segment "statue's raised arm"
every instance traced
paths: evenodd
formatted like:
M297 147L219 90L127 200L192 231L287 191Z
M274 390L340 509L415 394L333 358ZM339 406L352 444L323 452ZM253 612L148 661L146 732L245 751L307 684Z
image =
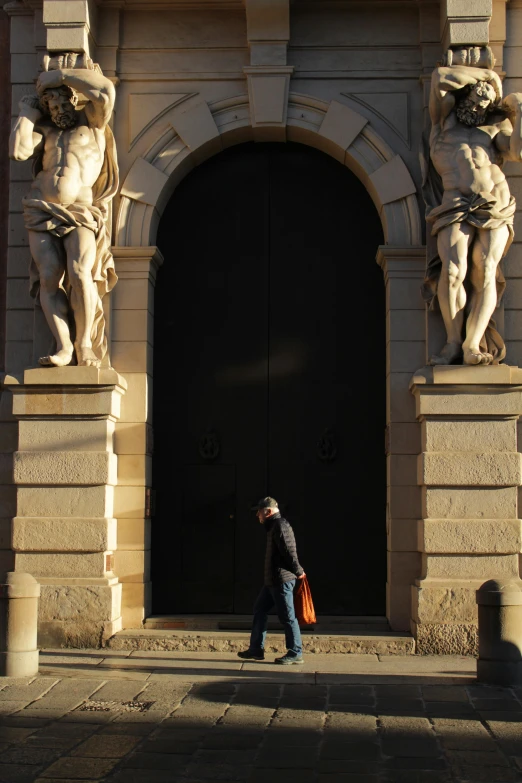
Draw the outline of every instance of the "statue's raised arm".
M447 333L446 343L440 352L429 359L432 364L455 364L485 365L502 361L505 356L504 342L496 329L493 315L506 285L499 264L512 242L515 204L502 169L503 160L520 160L521 140L520 135L521 101L512 95L502 103L502 82L492 67L481 67L484 61L493 61L491 50L474 48L447 53L447 64L434 70L431 83L430 102L431 129L429 143L433 174L438 180L431 192L441 194L437 204L429 204L426 219L437 250L429 257L424 289L429 300L437 296Z
M40 96L47 91L60 89L64 85L84 95L88 100L84 110L90 125L101 130L107 125L111 117L115 100L115 90L112 82L99 72L92 69L82 68L80 69L59 69L41 72L37 82L37 90Z
M88 57L70 52L56 56L43 58L46 69L39 75L36 85L37 95L23 98L20 103L20 115L16 121L10 139L10 154L16 161L35 157L36 175L29 193L23 201L24 217L32 258L30 273L31 293L39 299L55 342L53 349L39 360L44 366L65 366L71 364L100 367L108 352L102 298L116 282L108 222L108 207L118 188L118 172L114 140L109 124L115 101L114 85ZM87 100L79 107L79 96L84 96ZM71 316L74 320L74 333L70 329Z

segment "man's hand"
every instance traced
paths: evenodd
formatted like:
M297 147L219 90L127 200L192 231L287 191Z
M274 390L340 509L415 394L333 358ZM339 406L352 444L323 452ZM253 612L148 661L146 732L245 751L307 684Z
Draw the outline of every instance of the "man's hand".
M302 574L296 578L300 579L298 580L305 578L306 574L304 573Z
M39 96L47 89L56 89L64 84L64 73L60 68L55 70L45 71L40 74L36 86Z

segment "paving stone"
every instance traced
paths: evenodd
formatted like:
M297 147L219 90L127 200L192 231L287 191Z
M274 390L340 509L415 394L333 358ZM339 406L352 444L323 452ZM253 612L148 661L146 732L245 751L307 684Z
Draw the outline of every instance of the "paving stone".
M35 733L36 728L30 729L4 726L0 726L0 741L5 741L11 743L16 743L25 741L30 736Z
M78 778L74 779L68 778L69 779L61 778L39 778L34 783L78 783ZM80 783L99 783L99 780L87 780L82 778Z
M449 766L447 761L443 758L413 757L399 757L395 758L390 758L383 762L384 769L403 770L443 770L448 769Z
M489 710L485 711L480 710L476 711L483 721L487 722L491 721L502 722L509 722L521 725L522 723L522 711L518 712L512 711L501 711Z
M263 741L264 735L262 731L231 731L227 728L221 728L221 726L217 726L207 735L202 742L202 749L209 749L255 749L259 747Z
M201 743L201 739L194 741L184 741L173 736L169 738L147 738L140 747L140 751L148 753L166 753L188 755L195 753L198 749Z
M413 718L397 716L382 716L381 721L384 730L381 741L383 754L388 756L419 757L436 757L440 755L435 735L428 720L424 718Z
M421 691L419 686L413 685L396 685L384 684L375 686L375 693L377 698L392 698L397 699L401 698L410 699L421 698Z
M472 685L465 687L471 699L491 698L496 699L501 699L512 693L511 689L501 687L476 684L478 685Z
M324 725L325 719L325 714L320 712L292 710L288 709L278 709L275 715L272 719L272 727L297 727L309 729L320 729Z
M159 753L146 753L135 751L127 758L122 762L122 768L154 770L161 770L180 771L185 768L191 757L188 755L183 755Z
M5 701L12 702L21 702L27 704L39 698L54 685L59 682L57 678L51 678L39 677L29 684L15 684L9 685L0 691L0 703Z
M515 771L506 767L487 767L483 768L479 766L468 766L454 765L451 769L452 773L458 780L469 781L472 783L520 783L520 775Z
M451 719L434 717L433 724L437 735L442 744L444 749L489 751L490 749L495 750L495 743L486 729L478 720L457 720Z
M91 699L92 701L123 702L136 700L138 696L144 689L146 683L135 681L124 681L114 680L104 684L100 689L93 693Z
M485 752L477 750L445 750L445 756L452 765L466 765L471 766L478 765L486 767L491 766L509 766L509 762L504 755L494 748L489 752Z
M522 727L519 722L497 721L488 719L486 722L489 729L504 751L511 755L522 755Z
M314 771L304 769L299 771L298 775L291 781L288 770L284 769L253 769L247 783L298 783L316 783L316 777Z
M285 746L277 748L262 748L255 762L256 767L275 769L315 769L319 758L319 750L316 746L311 748L305 747L301 747L297 750L295 746Z
M328 738L330 734L342 732L344 737L344 735L351 736L355 739L369 738L373 736L376 731L377 725L377 716L358 713L330 711L328 714L325 726L325 734Z
M164 708L171 711L186 697L190 689L190 683L163 682L153 682L148 684L144 691L140 693L139 701L150 701L154 702L152 709L156 710Z
M141 741L141 737L121 736L102 736L96 735L91 737L81 744L70 753L71 756L81 756L99 758L122 758L135 748L136 745Z
M431 702L426 704L425 712L428 716L439 717L465 717L472 718L476 716L476 713L472 706L468 703L460 702Z
M281 728L277 728L274 730L269 726L264 736L263 748L278 747L282 745L295 747L308 746L318 746L321 742L323 738L323 733L319 731L304 730L304 731Z
M375 699L372 686L357 686L330 686L329 693L329 704L348 704L355 705L359 704L368 705L373 704Z
M270 708L253 707L242 705L232 705L226 712L220 722L221 725L228 726L236 725L245 727L250 726L254 727L257 726L262 727L268 724L274 714L274 710Z
M423 713L424 705L421 699L406 699L382 698L377 697L376 707L377 713L395 709L403 711L414 711Z
M40 714L36 717L26 715L23 711L15 715L3 716L0 719L0 726L5 726L19 728L33 728L38 729L49 724L51 721Z
M117 724L130 725L134 723L140 724L145 724L147 723L152 725L160 723L168 713L165 709L158 711L151 709L143 712L124 712L118 713L114 719L114 723Z
M422 696L426 702L460 702L469 703L468 696L465 687L453 686L426 685L421 687Z
M38 772L39 768L32 765L9 765L0 765L0 783L33 783Z
M119 723L112 723L101 728L98 733L100 735L115 735L146 736L152 733L156 729L156 725L152 723L147 724L141 723L130 723L123 722Z
M55 749L63 754L64 754L72 748L79 744L81 740L78 738L68 738L42 737L35 736L29 738L25 744L26 747L31 748L44 748Z
M171 771L155 770L145 770L126 769L119 771L107 778L107 783L174 783Z
M379 774L381 767L379 763L366 760L333 759L326 759L319 762L318 769L318 774L343 774L348 775L359 774Z
M18 715L22 715L26 718L34 718L44 720L48 722L58 720L65 716L70 709L67 707L59 707L48 709L36 708L38 709L34 709L32 704L29 706L22 710Z
M206 780L233 781L247 781L252 769L250 765L246 766L238 766L226 764L215 764L196 763L188 765L186 772L187 783Z
M31 737L36 737L40 738L44 737L57 738L61 739L66 738L75 738L79 741L83 740L95 733L97 727L71 724L65 724L58 722L51 722Z
M258 752L257 748L255 749L200 749L193 757L191 763L202 763L223 765L234 764L241 766L250 765L251 767Z
M29 702L21 701L4 701L0 703L0 716L8 716L19 711L24 709Z
M0 764L19 764L23 765L28 764L40 766L47 765L56 760L61 754L61 750L57 749L30 747L25 744L17 747L13 747L1 753L0 754Z
M93 694L102 683L102 680L90 680L74 678L68 678L59 682L47 693L32 705L32 709L52 709L63 708L67 710L71 709Z
M380 779L380 783L448 783L453 779L450 772L423 770L396 770L385 773ZM473 783L473 781L468 781L465 783Z
M282 686L275 684L271 684L267 683L262 685L244 683L239 685L235 693L233 703L236 704L243 703L247 704L255 702L257 705L257 699L268 699L279 700L282 690Z
M214 682L202 683L197 683L192 686L191 690L191 694L209 694L209 693L233 695L236 691L238 686L233 683L227 683L215 681Z
M304 699L300 699L292 695L286 696L284 694L279 703L279 708L299 709L324 712L326 703L326 698L317 698L309 697Z
M362 759L364 758L372 760L379 758L380 754L379 743L365 740L353 742L348 742L340 740L330 741L326 740L322 746L321 751L321 759Z
M79 758L64 757L57 760L40 775L43 778L64 778L81 779L87 777L94 779L101 778L109 773L119 761L119 759L101 759L87 758L83 757Z
M506 711L511 712L521 712L521 706L519 702L514 698L498 699L489 698L485 699L474 699L473 704L474 708L479 711L485 711L494 710L498 712Z

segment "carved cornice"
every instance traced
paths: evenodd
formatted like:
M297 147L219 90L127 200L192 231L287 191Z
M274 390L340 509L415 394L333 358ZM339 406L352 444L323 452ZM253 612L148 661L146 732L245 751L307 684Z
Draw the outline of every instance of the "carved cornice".
M9 16L30 16L33 14L33 10L21 0L11 0L13 1L3 4L3 11Z

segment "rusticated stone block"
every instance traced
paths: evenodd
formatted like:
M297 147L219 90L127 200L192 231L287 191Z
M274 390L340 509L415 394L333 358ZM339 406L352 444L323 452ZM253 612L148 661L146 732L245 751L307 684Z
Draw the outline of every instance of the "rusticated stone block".
M430 583L423 581L419 587L412 587L413 618L418 624L441 623L472 623L477 621L476 588L478 583L464 583L468 586L439 586L435 583Z
M12 546L15 551L22 552L102 552L115 549L117 540L117 519L71 517L67 518L17 517L12 520Z
M22 452L32 451L95 452L112 451L112 439L114 431L114 422L107 419L96 419L92 420L78 419L52 419L48 420L29 419L19 421L19 431L18 450Z
M20 487L16 488L17 510L12 514L24 517L100 517L113 518L114 487L106 485L91 486Z
M419 655L459 655L478 656L478 630L476 625L471 623L448 624L419 624L413 623L413 628L416 641L416 650Z
M466 555L445 555L432 554L423 556L424 565L423 570L424 578L451 579L475 579L502 578L518 578L519 572L519 555L492 555L486 556Z
M104 553L18 553L16 557L16 570L25 571L37 577L68 579L84 578L91 579L105 577L107 573L107 560Z
M425 452L418 458L418 481L419 485L434 486L519 486L522 482L522 455L517 452L499 452L471 453L462 451L457 453L453 452Z
M469 417L482 416L516 416L522 408L522 392L518 390L500 391L498 386L494 391L485 386L480 388L480 391L463 393L457 386L452 392L447 390L431 389L430 393L418 392L421 387L417 387L415 394L417 401L417 416L433 416L438 415L446 417L457 415L461 415Z
M20 451L14 453L14 463L13 472L15 484L46 486L89 485L101 485L106 484L113 485L117 483L117 456L107 452L40 452Z
M516 420L442 420L432 419L422 423L422 435L423 445L422 450L426 452L464 452L498 452L502 451L515 452L517 448Z
M419 532L418 544L419 550L428 553L509 554L519 553L522 549L522 521L518 519L464 519L426 519L419 521Z
M517 505L518 487L511 487L498 488L484 487L479 489L447 487L441 488L425 488L422 500L422 516L426 518L478 519L484 518L493 519L502 519L517 518Z
M121 584L109 585L50 585L42 584L39 608L40 622L56 621L65 622L75 618L81 618L87 625L91 623L111 621L119 617L121 590Z

